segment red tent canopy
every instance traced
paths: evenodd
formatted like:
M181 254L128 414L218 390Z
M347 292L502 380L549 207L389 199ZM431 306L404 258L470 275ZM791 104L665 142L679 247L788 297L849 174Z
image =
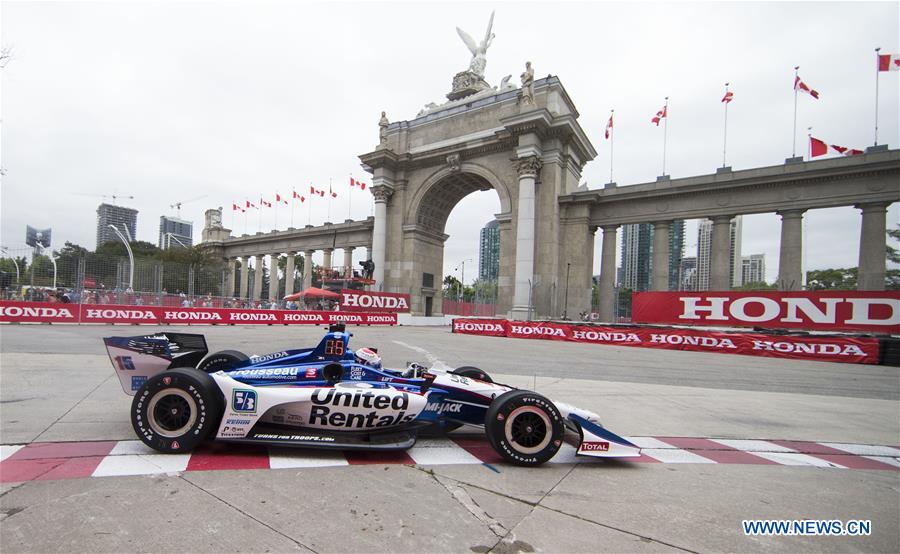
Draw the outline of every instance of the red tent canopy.
M319 298L331 300L340 300L340 294L330 291L314 287L310 287L302 291L285 296L283 300L290 301L298 300L302 298L306 300Z

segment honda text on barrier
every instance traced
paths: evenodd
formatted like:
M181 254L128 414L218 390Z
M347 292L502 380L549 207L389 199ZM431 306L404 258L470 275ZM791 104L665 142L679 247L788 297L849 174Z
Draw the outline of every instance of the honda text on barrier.
M445 433L467 424L483 428L493 448L508 462L527 466L540 465L558 453L568 429L579 454L594 457L637 457L641 451L636 445L602 427L596 414L548 399L537 393L493 382L486 372L468 365L449 372L412 363L405 369L385 369L375 348L362 348L354 352L349 347L350 333L340 324L332 326L317 347L253 356L230 350L209 354L204 337L198 334L162 333L145 336L104 338L105 345L124 391L133 397L130 420L139 438L150 447L165 453L187 453L208 437L224 441L321 448L379 450L411 448L420 433Z

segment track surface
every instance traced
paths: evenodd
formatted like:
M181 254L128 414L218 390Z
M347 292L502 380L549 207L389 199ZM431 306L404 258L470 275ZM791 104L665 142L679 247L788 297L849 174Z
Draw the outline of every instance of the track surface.
M525 469L497 463L477 436L425 441L393 460L339 454L208 447L184 458L148 454L135 439L126 415L131 399L120 391L99 337L152 333L157 327L0 326L0 492L0 549L4 551L355 551L450 552L743 551L900 551L900 472L896 471L900 429L900 374L898 368L836 364L454 335L445 328L355 328L354 346L377 346L389 366L410 360L454 366L477 365L508 382L599 413L610 430L645 441L645 459L633 462L576 463L568 449L543 468ZM323 328L253 327L163 328L206 334L212 349L232 348L259 354L318 342ZM746 537L741 530L742 519L871 519L871 537Z

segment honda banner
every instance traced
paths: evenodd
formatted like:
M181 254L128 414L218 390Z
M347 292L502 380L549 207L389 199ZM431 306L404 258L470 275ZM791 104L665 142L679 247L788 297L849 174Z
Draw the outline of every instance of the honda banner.
M410 294L375 292L358 290L344 289L341 292L341 309L348 311L383 312L398 313L406 313L410 312Z
M180 308L174 307L77 304L0 301L0 322L136 324L207 325L262 324L327 324L339 322L366 325L397 325L397 313L354 313L327 311L255 310L203 308Z
M453 333L560 340L608 345L659 348L663 349L740 354L784 358L855 363L877 364L879 359L879 339L865 338L836 336L770 335L762 333L726 333L690 329L627 327L608 327L564 324L547 322L524 322L501 320L473 319L455 319L453 323Z
M792 292L760 291L753 292L634 292L632 298L632 322L637 323L714 326L728 327L740 326L839 331L865 331L892 334L900 333L900 291L872 292L846 291Z

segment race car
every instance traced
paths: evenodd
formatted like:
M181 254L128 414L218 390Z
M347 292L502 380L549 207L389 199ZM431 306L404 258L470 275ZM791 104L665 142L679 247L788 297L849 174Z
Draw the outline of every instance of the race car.
M506 462L530 467L542 464L558 453L568 429L580 455L599 457L639 457L639 447L602 427L597 414L546 398L535 392L496 383L482 370L468 365L451 371L409 363L405 369L384 368L376 348L349 349L350 334L342 324L335 324L314 348L287 350L260 356L248 356L232 349L209 354L204 335L166 332L145 336L104 338L104 343L124 391L133 397L130 420L141 442L163 453L187 453L210 436L219 441L316 448L381 450L406 449L414 445L419 434L450 432L464 425L482 427L490 443Z

